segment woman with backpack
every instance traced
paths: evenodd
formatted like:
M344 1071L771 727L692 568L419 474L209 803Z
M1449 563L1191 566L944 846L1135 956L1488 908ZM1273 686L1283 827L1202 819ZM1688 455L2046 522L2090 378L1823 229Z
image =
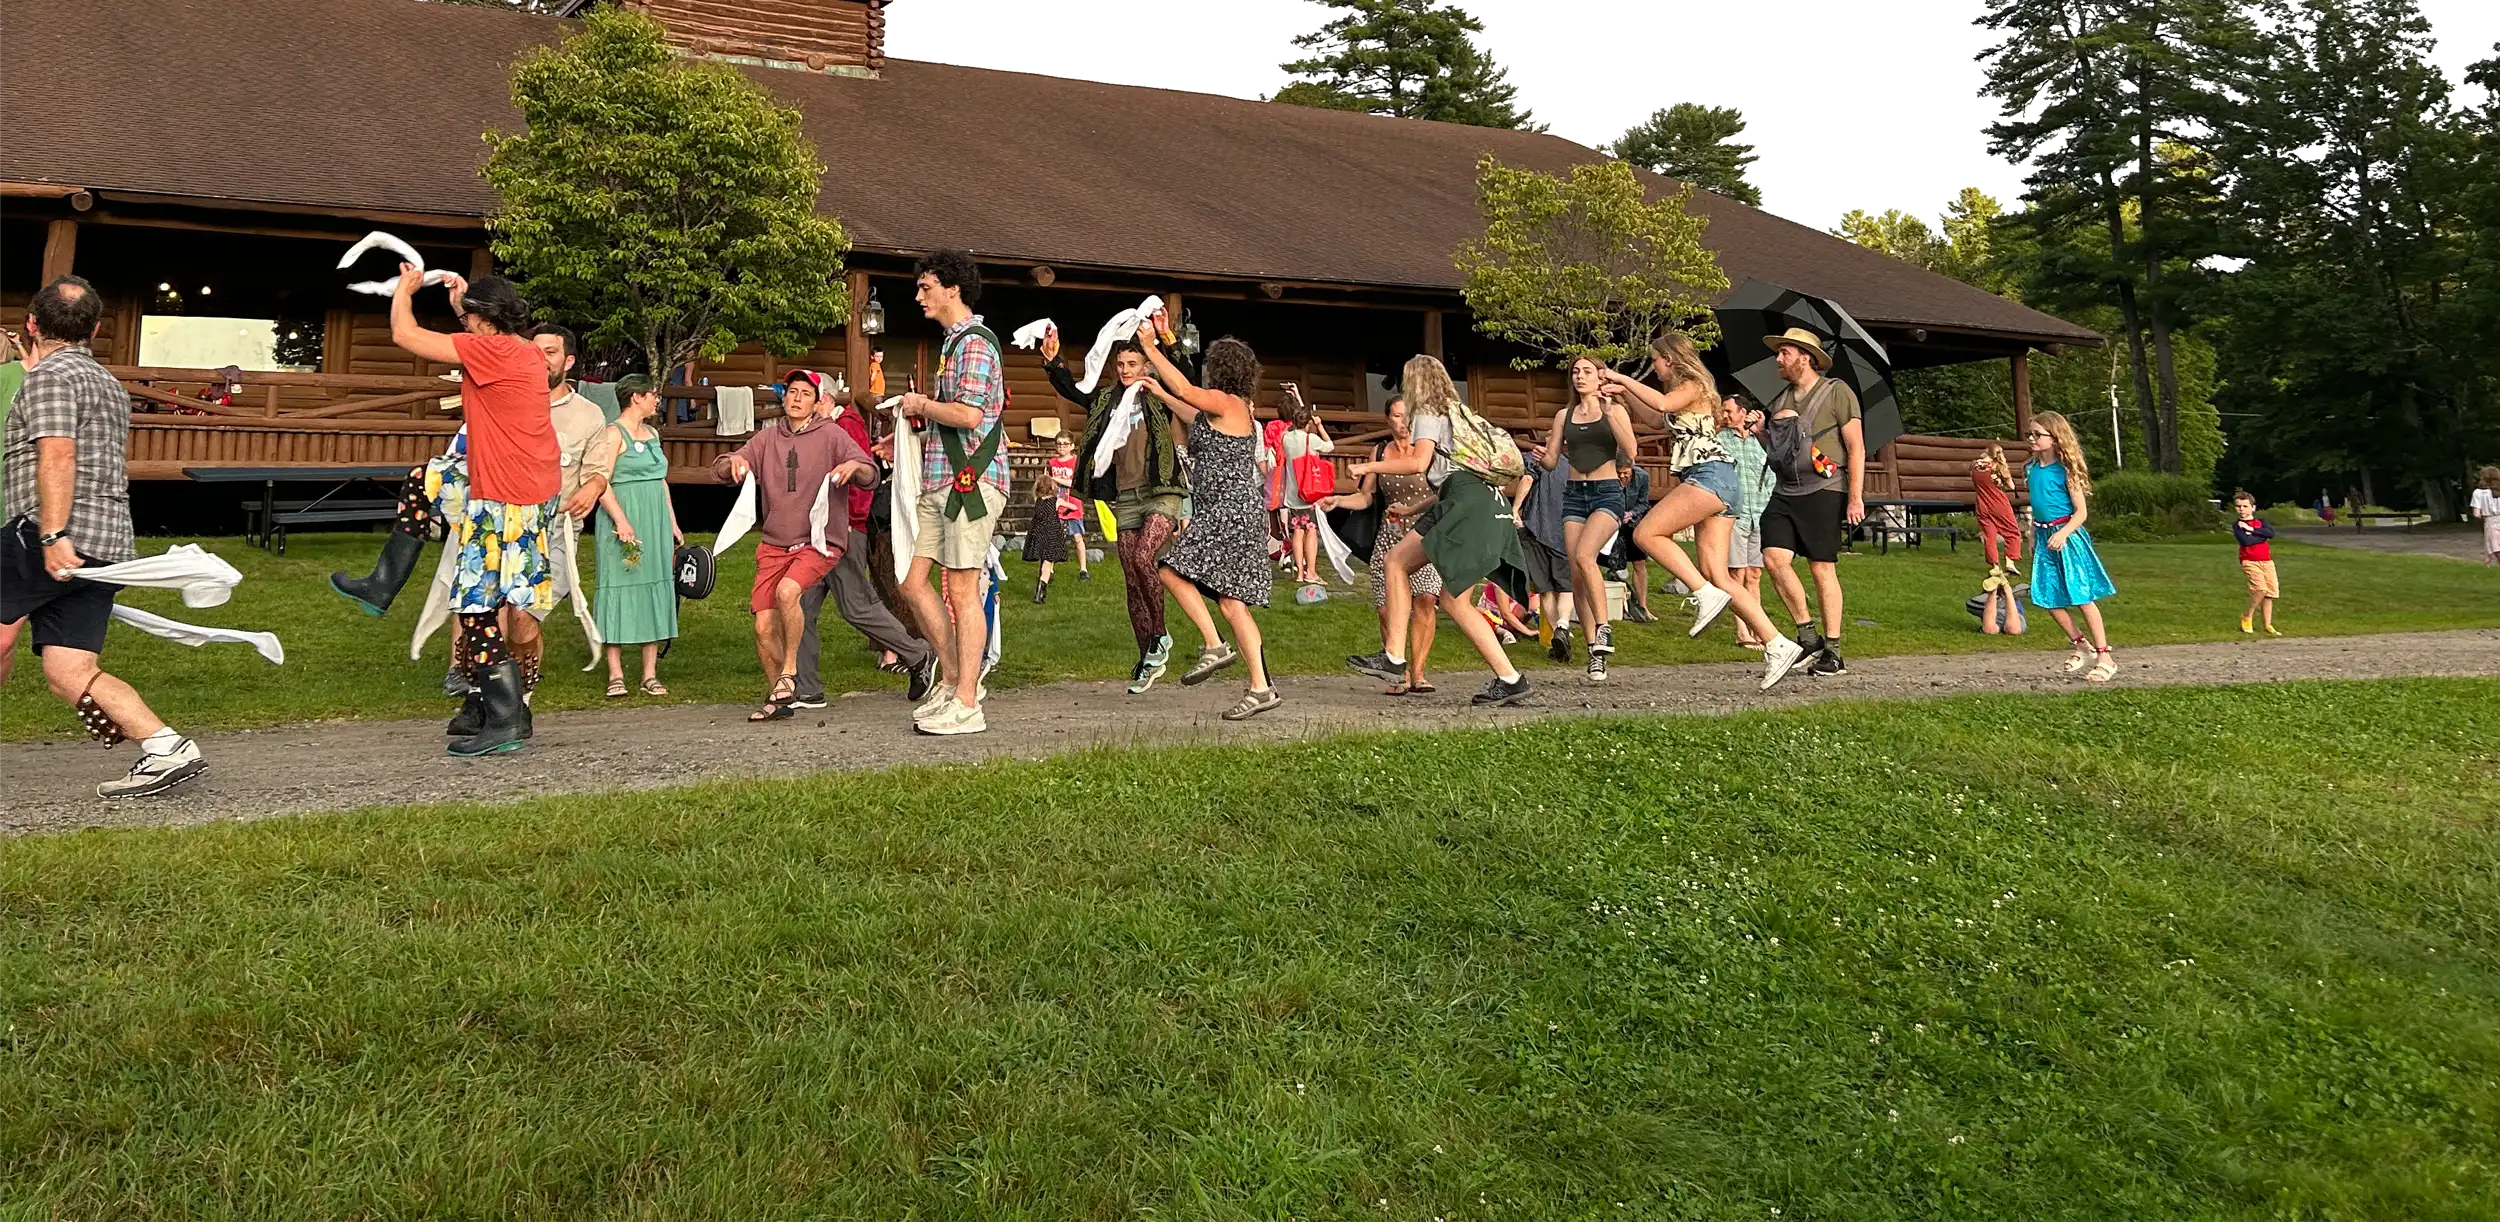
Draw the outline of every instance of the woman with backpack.
M1671 465L1678 482L1646 515L1636 533L1636 543L1693 591L1699 607L1689 635L1699 635L1721 611L1734 606L1741 622L1765 645L1766 672L1760 689L1773 687L1803 655L1802 648L1775 630L1757 596L1734 578L1728 567L1738 508L1744 502L1734 462L1718 438L1716 387L1688 336L1666 330L1652 340L1650 359L1662 391L1610 368L1601 372L1608 389L1631 400L1628 405L1651 427L1664 427L1671 435ZM1697 568L1672 536L1692 527L1701 563Z
M1564 535L1574 590L1587 592L1574 606L1587 627L1587 678L1594 683L1608 678L1608 657L1613 651L1609 599L1598 559L1625 517L1624 485L1617 467L1630 464L1638 448L1626 410L1606 392L1605 366L1594 358L1582 354L1568 362L1568 374L1575 401L1555 414L1546 440L1533 455L1542 473L1567 466L1567 480L1562 490Z
M1336 468L1325 456L1334 452L1334 445L1316 411L1304 402L1295 383L1284 383L1286 430L1278 442L1282 460L1282 503L1286 536L1298 583L1306 586L1323 584L1319 568L1320 546L1314 502L1335 494Z
M1411 454L1354 464L1355 477L1424 475L1430 497L1408 534L1391 550L1387 568L1383 661L1403 671L1411 604L1409 577L1428 564L1443 578L1439 603L1493 671L1495 680L1472 700L1479 705L1514 705L1529 694L1531 684L1504 655L1492 624L1467 604L1465 593L1487 578L1500 582L1515 598L1525 595L1526 581L1515 516L1502 491L1520 492L1527 473L1509 433L1487 423L1463 402L1441 361L1420 355L1406 363L1400 381L1410 415Z
M1372 600L1382 624L1383 641L1388 639L1388 558L1431 500L1431 489L1422 474L1373 474L1363 475L1354 494L1326 497L1317 505L1321 510L1378 509L1380 524L1369 560ZM1386 695L1429 695L1437 691L1427 678L1427 662L1437 630L1436 605L1443 588L1438 571L1426 564L1407 575L1411 657L1393 665L1386 653L1352 656L1347 661L1355 671L1391 684ZM1392 437L1375 445L1371 461L1411 458L1415 449L1404 395L1392 395L1385 410Z

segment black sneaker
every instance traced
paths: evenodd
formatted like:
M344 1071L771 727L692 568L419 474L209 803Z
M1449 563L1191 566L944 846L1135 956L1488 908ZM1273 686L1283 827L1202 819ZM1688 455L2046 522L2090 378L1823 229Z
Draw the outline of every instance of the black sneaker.
M789 703L792 708L803 710L821 710L829 706L827 698L821 693L795 695Z
M1038 580L1032 602L1038 605L1046 602L1050 588L1048 582Z
M937 683L939 675L938 661L933 651L922 663L908 670L907 697L916 704L926 699Z
M1612 653L1614 649L1611 638L1611 623L1597 625L1594 629L1587 650L1592 658Z
M1849 674L1848 669L1837 647L1825 641L1819 656L1809 670L1809 674L1815 677L1834 677Z
M1357 673L1386 682L1398 682L1403 680L1405 673L1405 665L1390 659L1384 650L1366 655L1350 655L1347 659L1348 666Z
M1555 662L1567 664L1572 660L1572 653L1568 631L1555 633L1547 655Z
M1481 692L1471 698L1471 703L1481 706L1497 705L1506 707L1515 705L1528 696L1532 684L1524 672L1514 680L1506 682L1497 677Z

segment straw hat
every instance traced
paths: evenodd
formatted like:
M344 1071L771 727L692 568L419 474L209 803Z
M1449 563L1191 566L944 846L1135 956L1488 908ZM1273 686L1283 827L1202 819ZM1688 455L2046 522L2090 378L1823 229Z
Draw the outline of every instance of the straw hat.
M1783 345L1794 345L1808 352L1818 372L1826 372L1832 367L1832 358L1823 346L1822 342L1813 332L1801 327L1792 327L1779 336L1764 336L1765 345L1775 351Z

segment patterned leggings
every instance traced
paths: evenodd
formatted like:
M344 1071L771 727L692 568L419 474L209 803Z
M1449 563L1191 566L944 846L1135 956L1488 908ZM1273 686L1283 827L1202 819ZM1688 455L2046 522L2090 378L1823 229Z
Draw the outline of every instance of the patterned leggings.
M1139 528L1121 530L1116 544L1124 581L1128 612L1141 655L1154 650L1165 633L1165 591L1157 571L1157 558L1178 529L1170 517L1157 513L1147 515Z
M426 491L427 466L420 464L413 468L404 482L399 497L394 529L399 533L422 539L430 537L437 515L434 500Z

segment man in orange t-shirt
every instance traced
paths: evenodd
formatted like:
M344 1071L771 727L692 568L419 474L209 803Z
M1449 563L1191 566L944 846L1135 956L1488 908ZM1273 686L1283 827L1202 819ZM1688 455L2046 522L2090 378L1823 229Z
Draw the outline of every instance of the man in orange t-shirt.
M524 679L511 650L537 644L537 622L526 613L555 606L555 594L546 541L561 483L558 444L548 411L546 359L525 334L533 324L529 307L511 282L501 277L447 278L451 306L464 328L454 335L434 332L416 325L411 298L422 282L423 270L404 263L391 305L393 344L424 360L461 365L461 403L468 434L468 492L452 595L476 683L455 722L450 754L472 756L515 750L529 732Z

